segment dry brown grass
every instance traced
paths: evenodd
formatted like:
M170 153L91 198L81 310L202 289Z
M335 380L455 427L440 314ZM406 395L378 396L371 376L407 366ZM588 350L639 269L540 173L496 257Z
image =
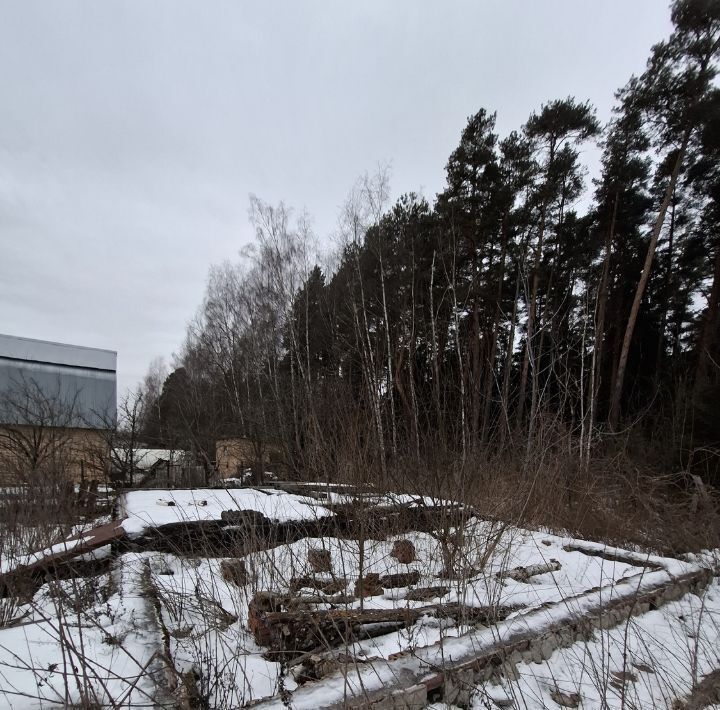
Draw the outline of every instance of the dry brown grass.
M408 464L394 476L404 489L457 500L472 507L480 516L530 528L544 527L552 531L620 546L636 546L668 555L675 555L720 547L720 497L714 489L698 483L698 479L686 473L661 475L651 466L639 463L622 452L594 456L588 461L581 461L578 456L560 449L532 458L529 466L521 456L506 452L491 456L477 455L461 463L451 458L436 457L434 462L412 471Z

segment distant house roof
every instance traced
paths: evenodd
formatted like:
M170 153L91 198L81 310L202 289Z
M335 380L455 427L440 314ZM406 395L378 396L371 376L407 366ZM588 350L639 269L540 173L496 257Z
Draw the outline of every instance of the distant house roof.
M147 470L161 462L175 464L179 464L183 462L187 456L186 452L179 450L137 448L132 450L134 469ZM121 448L115 452L118 459L129 463L130 455L130 450Z
M116 377L117 354L113 351L5 335L0 334L0 423L74 427L103 429L115 424L117 392Z

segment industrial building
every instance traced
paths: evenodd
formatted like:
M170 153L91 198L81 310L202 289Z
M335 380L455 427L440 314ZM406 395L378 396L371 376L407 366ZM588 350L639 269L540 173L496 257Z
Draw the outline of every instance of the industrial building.
M115 427L117 412L116 351L16 337L0 334L0 480L26 482L54 476L76 480L102 479L107 472L109 445L108 432Z

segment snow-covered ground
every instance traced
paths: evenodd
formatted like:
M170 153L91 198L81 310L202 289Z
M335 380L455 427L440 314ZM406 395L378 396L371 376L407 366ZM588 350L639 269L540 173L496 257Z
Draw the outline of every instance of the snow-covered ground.
M578 699L583 710L614 708L643 709L681 707L673 704L688 694L703 677L720 667L720 582L715 579L702 595L689 594L654 611L635 617L612 629L596 632L593 639L556 651L547 662L517 665L518 679L480 685L475 689L471 708L517 707L531 710L562 707L555 699Z
M34 708L86 706L115 707L152 707L157 679L154 661L161 650L161 639L152 620L153 610L144 594L140 567L118 563L114 573L88 579L79 578L45 584L34 596L31 602L18 607L16 613L20 623L14 627L0 629L0 706L4 708Z
M316 520L334 514L315 500L272 489L245 488L241 489L159 490L142 490L125 493L118 500L119 516L125 519L122 524L129 536L135 536L141 534L150 527L155 527L171 523L220 520L222 511L233 510L250 510L259 512L272 521L281 522L300 520Z
M30 600L13 608L14 627L0 628L0 708L41 708L96 704L101 707L175 707L183 689L193 688L211 708L233 708L264 697L291 698L292 706L319 708L339 691L322 680L299 686L291 668L267 658L248 627L248 605L258 591L269 590L294 597L316 594L316 590L299 588L293 579L310 575L309 551L320 549L330 552L332 572L316 576L337 582L347 598L312 605L311 609L358 609L362 603L352 596L360 574L386 575L417 571L419 582L363 599L363 609L401 609L459 602L469 607L513 608L503 628L518 628L559 617L565 609L582 608L582 599L613 599L650 580L682 574L690 564L617 550L472 518L452 541L459 545L453 578L442 578L447 533L414 532L384 540L353 540L336 537L308 538L244 555L245 579L233 579L225 571L239 559L188 557L152 551L126 552L112 559L109 570L94 577L45 582ZM720 666L720 585L715 581L698 596L691 594L554 653L548 661L517 665L517 675L474 686L469 708L557 708L577 695L581 708L668 708L706 674ZM255 510L276 521L313 520L333 514L315 499L267 489L187 491L138 491L125 494L121 505L127 532L136 536L152 525L218 519L223 509ZM372 674L372 658L387 669L399 653L409 665L424 657L430 666L486 639L502 638L501 626L480 627L440 616L423 616L407 628L348 644L342 650L345 660L354 659ZM560 567L519 582L502 576L507 570L554 562ZM397 538L413 542L417 560L403 565L391 554ZM410 601L406 597L413 587L440 587L448 590L433 601ZM328 678L327 683L349 682L349 675ZM108 557L110 548L102 548L94 557Z

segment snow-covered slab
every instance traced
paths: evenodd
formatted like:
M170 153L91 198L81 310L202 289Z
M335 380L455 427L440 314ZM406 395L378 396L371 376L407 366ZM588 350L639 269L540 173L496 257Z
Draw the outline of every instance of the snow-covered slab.
M571 544L582 547L585 543L562 537L508 527L494 546L494 553L480 572L449 581L440 577L443 563L439 541L431 533L415 532L402 535L416 547L417 561L403 565L391 555L396 536L386 540L365 540L361 551L357 540L333 537L308 538L243 555L247 575L247 584L236 585L224 575L222 558L196 559L156 551L153 581L163 602L163 619L170 633L172 656L178 670L201 669L204 678L215 679L214 668L225 668L226 678L213 689L213 707L238 706L279 692L296 690L296 682L280 665L262 657L267 649L258 645L248 629L248 604L258 590L272 590L284 594L310 594L312 590L292 592L292 578L309 574L308 551L314 548L329 551L335 578L346 580L348 593L352 593L362 564L363 573L392 574L415 571L419 574L418 587L444 585L449 591L438 602L444 604L460 603L470 607L514 605L530 610L554 603L562 604L564 598L611 585L623 579L635 579L649 571L648 565L661 559L628 552L627 561L604 559L590 543L582 550L565 550ZM398 654L408 653L412 659L420 650L454 638L465 638L474 628L447 618L427 617L405 629L369 639L359 640L344 650L361 664L370 657L379 668ZM479 567L488 547L502 525L474 520L465 527L465 556L458 562L471 568ZM386 589L384 594L364 599L365 610L417 608L429 602L407 600L408 589ZM512 566L540 564L551 558L559 559L562 569L536 576L526 583L498 578L497 573ZM298 689L298 707L306 707L306 688ZM608 554L620 558L625 551L608 548ZM220 623L227 613L237 620L233 624ZM348 609L360 607L359 599L346 603Z
M559 599L517 614L489 628L484 628L460 635L449 635L433 645L414 648L409 652L382 658L376 657L372 663L351 665L321 681L297 688L290 701L296 707L343 707L363 699L367 702L380 700L392 691L424 684L429 688L442 683L447 671L459 671L492 665L494 659L502 659L514 649L526 650L531 640L570 629L579 624L582 629L602 628L604 624L614 625L643 605L653 607L684 594L690 589L708 582L709 571L699 566L675 560L640 554L573 540L574 555L583 555L582 548L589 559L596 559L598 554L605 551L610 556L626 556L645 566L635 573L573 595L568 590L561 594ZM273 697L259 706L269 708L282 707L284 701ZM520 544L520 554L531 549ZM548 536L552 547L554 536Z
M702 679L720 668L720 582L716 579L700 594L689 594L610 629L598 632L589 639L558 650L547 660L529 665L519 664L514 678L499 678L476 686L470 708L486 708L488 700L501 693L515 706L536 710L558 706L553 696L576 697L584 710L684 707L678 700L689 695Z
M124 518L122 525L127 534L132 537L140 535L150 528L176 523L220 520L223 511L234 510L249 510L259 512L271 521L280 522L316 520L334 515L332 512L312 499L272 489L247 488L243 489L222 489L150 490L130 491L122 495L118 501L120 517Z

